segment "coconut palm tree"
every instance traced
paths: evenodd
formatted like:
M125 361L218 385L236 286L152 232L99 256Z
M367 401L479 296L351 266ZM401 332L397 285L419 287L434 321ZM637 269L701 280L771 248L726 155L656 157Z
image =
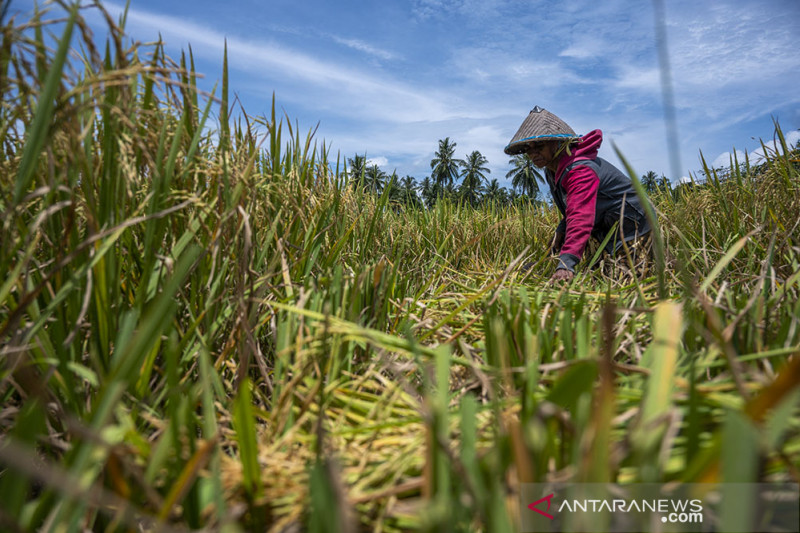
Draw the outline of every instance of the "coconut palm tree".
M658 187L658 176L655 172L651 170L642 176L640 180L645 189L647 193L652 193L656 191Z
M400 180L400 187L403 200L407 205L417 206L420 204L420 200L417 194L417 189L415 180L412 176L408 175Z
M454 157L456 143L450 141L448 137L439 141L439 147L437 152L435 152L435 157L431 160L432 178L435 183L440 186L447 185L452 185L459 175L458 170L459 166L464 162Z
M506 178L511 179L512 187L516 190L517 188L521 189L522 193L534 200L539 194L539 182L545 183L542 175L528 157L524 155L515 155L509 160L509 164L514 166L506 175Z
M497 179L492 179L485 189L483 197L483 202L495 202L501 205L505 205L508 201L508 195L506 189L502 187L500 187Z
M486 174L492 171L485 164L489 161L477 150L470 153L466 160L461 163L462 169L461 173L462 181L460 191L461 196L471 205L477 205L482 188L482 183L487 181Z
M348 168L347 171L347 177L354 182L359 182L363 179L366 169L366 157L357 154L352 158L348 158L347 163Z
M439 188L433 180L429 177L425 177L420 187L420 192L423 201L426 207L429 208L433 207L439 194Z
M368 191L376 193L380 193L383 189L385 185L387 177L386 173L381 170L377 165L370 165L365 171L363 180L364 188Z
M388 192L388 197L390 202L399 203L402 201L402 192L399 183L399 179L395 170L388 177L384 172L383 189L383 193Z

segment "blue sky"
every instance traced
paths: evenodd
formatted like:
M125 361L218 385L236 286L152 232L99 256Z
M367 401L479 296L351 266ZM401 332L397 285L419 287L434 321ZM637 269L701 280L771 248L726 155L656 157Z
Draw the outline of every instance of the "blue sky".
M162 37L174 59L191 44L198 70L206 75L202 84L209 89L221 78L224 38L228 41L231 87L250 115L268 115L273 91L279 106L306 131L320 124L315 137L346 157L362 153L386 171L421 179L430 174L430 162L439 140L448 136L457 143L456 155L461 158L476 149L488 158L491 175L505 185L509 158L501 152L531 108L537 104L557 114L581 134L600 127L606 139L600 155L617 164L611 141L615 142L640 175L650 169L676 180L668 154L652 2L644 1L385 0L369 2L318 0L132 0L126 29L132 38L145 42ZM758 138L772 139L774 116L794 143L800 138L800 2L796 0L666 0L665 5L667 37L680 145L680 176L700 169L699 151L711 162L728 162L727 152L758 149ZM33 0L11 0L11 13L31 11ZM120 12L123 2L103 2L112 13ZM100 19L87 10L86 17L100 29Z

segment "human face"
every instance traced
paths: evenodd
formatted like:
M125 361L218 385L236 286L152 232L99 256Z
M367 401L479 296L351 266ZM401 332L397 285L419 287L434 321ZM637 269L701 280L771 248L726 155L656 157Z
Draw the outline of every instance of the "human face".
M552 140L530 144L526 153L526 154L536 167L543 168L554 162L557 143Z

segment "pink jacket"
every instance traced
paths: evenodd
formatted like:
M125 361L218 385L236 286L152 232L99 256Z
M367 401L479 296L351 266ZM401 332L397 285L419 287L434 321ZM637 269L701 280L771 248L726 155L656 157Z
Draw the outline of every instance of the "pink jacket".
M611 164L597 156L602 140L602 131L593 130L579 139L578 143L570 147L571 153L562 155L555 174L548 170L546 174L554 201L564 217L558 229L566 234L560 253L560 268L573 269L580 259L590 236L602 241L610 228L620 221L620 215L624 218L619 237L608 242L607 251L611 254L619 248L622 239L629 240L651 231L640 202L629 178Z

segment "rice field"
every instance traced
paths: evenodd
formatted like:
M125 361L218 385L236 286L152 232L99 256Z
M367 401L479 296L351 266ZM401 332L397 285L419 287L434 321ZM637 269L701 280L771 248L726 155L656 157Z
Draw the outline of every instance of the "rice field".
M757 164L741 153L725 174L707 168L701 185L651 195L658 220L653 274L639 279L581 267L572 285L548 285L555 263L548 250L558 216L553 208L522 203L478 208L441 201L431 209L403 206L353 185L342 159L273 109L268 116L248 116L231 102L226 68L213 95L199 92L191 53L171 60L159 44L130 44L117 21L108 16L107 46L101 50L77 9L57 8L45 16L4 22L0 61L0 397L0 529L7 531L493 531L517 531L519 485L548 480L619 483L800 481L800 154L775 127L779 149Z

